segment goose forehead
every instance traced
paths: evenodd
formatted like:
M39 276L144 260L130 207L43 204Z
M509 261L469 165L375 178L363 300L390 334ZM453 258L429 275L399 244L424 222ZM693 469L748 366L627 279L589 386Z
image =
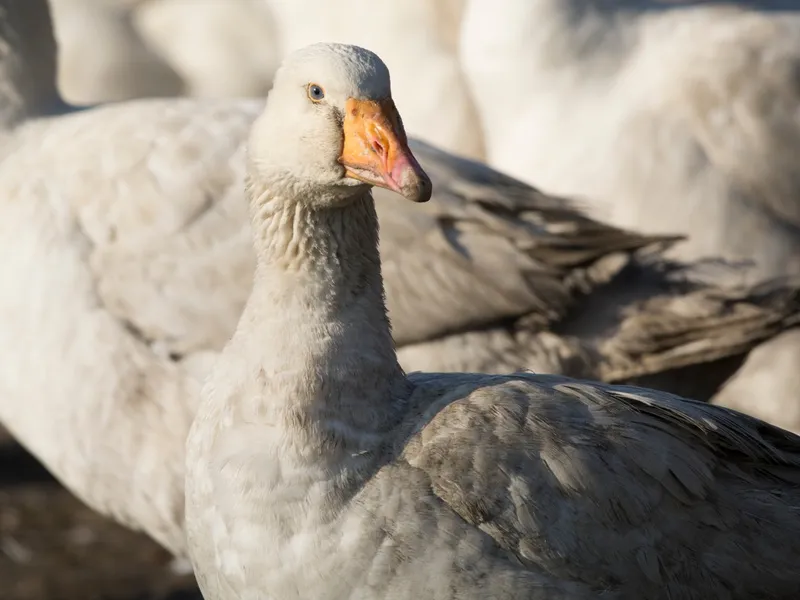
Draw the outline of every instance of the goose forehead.
M390 76L387 66L375 53L357 46L328 43L318 43L298 50L289 55L285 61L278 76L282 80L290 79L292 84L303 83L315 83L349 97L378 99L390 96Z

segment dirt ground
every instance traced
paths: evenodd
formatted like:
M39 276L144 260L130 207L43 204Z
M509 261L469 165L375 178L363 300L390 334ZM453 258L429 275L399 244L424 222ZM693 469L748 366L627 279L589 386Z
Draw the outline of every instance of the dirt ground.
M0 599L5 600L202 600L191 576L176 574L171 567L171 557L147 537L129 531L98 515L83 505L52 478L40 464L16 444L4 438L6 432L0 432Z

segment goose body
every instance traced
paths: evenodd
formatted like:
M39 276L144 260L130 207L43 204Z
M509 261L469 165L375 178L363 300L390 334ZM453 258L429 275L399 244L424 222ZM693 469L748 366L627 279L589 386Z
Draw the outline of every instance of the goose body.
M190 95L198 97L263 97L270 88L273 75L279 61L277 42L278 38L273 21L264 0L227 0L223 3L216 0L147 0L134 11L133 18L138 30L147 43L169 62L187 84Z
M656 392L544 376L417 373L406 376L396 358L383 297L377 217L368 185L383 186L419 203L430 197L430 181L411 153L391 99L388 70L375 54L353 46L317 44L291 54L278 73L265 110L252 128L247 183L257 264L253 288L234 335L221 354L206 385L187 441L186 518L190 556L205 600L249 598L655 598L787 598L796 591L800 578L796 566L800 545L800 438L733 411Z
M200 383L235 328L251 288L256 263L244 192L244 142L264 101L157 99L70 111L55 90L55 46L44 3L1 0L0 31L11 44L0 59L0 191L0 241L6 260L0 261L1 348L11 349L0 362L0 422L58 478L92 507L129 526L143 530L179 556L186 552L183 524L184 441L194 414ZM621 381L656 376L666 389L684 390L685 383L702 382L703 390L690 390L700 398L711 397L752 347L797 323L799 282L778 281L766 286L727 287L696 279L692 269L663 261L656 247L662 239L622 231L587 218L563 200L547 196L487 167L412 141L411 147L435 184L432 200L418 207L382 200L377 207L382 229L381 258L394 337L406 367L505 372L521 368ZM686 369L701 369L703 377L687 378Z
M683 260L710 257L754 261L753 278L800 272L800 209L796 159L800 138L800 121L794 108L799 100L795 74L800 61L800 2L777 0L719 2L650 0L603 2L599 0L469 0L466 6L461 41L463 67L483 120L489 164L553 193L592 200L596 213L614 224L650 233L676 232L687 235L687 242L674 250Z
M752 0L722 2L651 0L600 1L592 0L469 0L465 7L460 49L463 68L482 118L489 164L553 193L590 200L593 215L618 226L649 233L682 232L688 240L671 251L683 261L712 256L752 263L748 280L800 272L800 187L797 164L800 135L796 73L800 62L800 4L794 0ZM781 414L782 425L798 430L798 424L787 416L797 414L796 369L785 358L786 341L761 348L759 366L744 370L716 401L761 416ZM748 392L769 378L770 409Z
M84 104L125 100L146 97L180 95L184 89L184 81L165 61L146 44L132 22L132 2L114 2L91 0L52 0L55 31L60 50L59 63L59 87L66 99L73 103Z

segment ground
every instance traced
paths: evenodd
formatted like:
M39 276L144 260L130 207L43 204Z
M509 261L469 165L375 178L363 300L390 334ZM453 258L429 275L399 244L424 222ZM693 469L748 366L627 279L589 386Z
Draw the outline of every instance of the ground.
M61 486L27 453L0 432L0 597L4 600L201 600L192 577L175 573L171 567L171 557L147 537L127 530L100 516L85 506Z

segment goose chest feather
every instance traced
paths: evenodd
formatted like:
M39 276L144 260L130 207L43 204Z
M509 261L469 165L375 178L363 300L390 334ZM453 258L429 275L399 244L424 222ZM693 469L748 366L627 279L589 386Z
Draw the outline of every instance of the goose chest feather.
M263 115L255 122L250 139L248 190L258 266L253 289L236 331L205 385L200 407L187 440L186 523L191 557L205 600L296 599L624 599L791 598L800 586L800 438L739 413L658 392L577 381L554 376L404 373L397 362L384 301L378 250L378 226L369 186L386 187L415 202L429 199L430 181L412 155L391 96L388 70L374 53L352 46L318 43L291 54L280 69Z

